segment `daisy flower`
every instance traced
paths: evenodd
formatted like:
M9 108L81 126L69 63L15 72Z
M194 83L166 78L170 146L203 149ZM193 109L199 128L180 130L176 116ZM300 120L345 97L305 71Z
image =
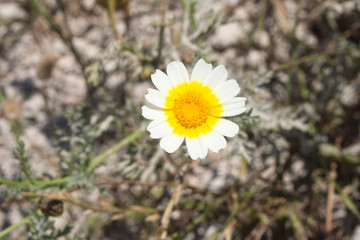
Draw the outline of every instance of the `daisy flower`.
M239 127L231 121L224 118L237 115L242 113L246 110L245 105L246 98L242 97L235 97L240 91L239 85L235 79L227 80L229 74L223 65L218 66L213 69L211 64L207 63L201 58L195 65L190 78L183 62L175 61L167 64L166 74L158 69L151 77L153 83L157 89L148 89L148 94L144 96L150 104L142 107L142 115L151 121L147 128L150 133L150 137L156 139L160 139L160 145L166 152L171 153L175 152L181 145L185 141L188 152L190 156L193 160L206 157L209 149L215 153L226 147L227 143L225 137L233 137L239 132Z

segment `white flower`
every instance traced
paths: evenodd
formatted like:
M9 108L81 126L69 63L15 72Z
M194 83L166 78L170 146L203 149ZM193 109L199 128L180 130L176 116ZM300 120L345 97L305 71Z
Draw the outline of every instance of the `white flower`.
M231 121L223 118L237 115L242 113L246 110L245 105L246 98L242 97L235 97L240 91L240 87L235 79L227 80L228 74L226 68L222 65L212 69L212 65L207 63L201 58L196 64L190 78L184 64L180 62L172 62L167 65L166 74L159 70L151 75L152 82L158 90L152 89L148 89L148 93L145 97L150 104L142 107L142 115L146 118L152 120L147 129L150 133L150 137L156 139L160 139L160 145L166 152L171 153L175 152L180 146L185 139L186 145L190 156L193 160L206 157L209 149L215 153L226 147L227 142L224 137L233 137L239 132L239 127Z

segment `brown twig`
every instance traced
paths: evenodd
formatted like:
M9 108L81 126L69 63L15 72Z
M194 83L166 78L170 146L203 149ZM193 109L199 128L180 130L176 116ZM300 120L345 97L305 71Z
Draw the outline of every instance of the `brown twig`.
M182 190L183 187L181 183L179 183L174 191L172 195L172 197L168 203L168 204L165 210L161 219L161 227L162 231L160 239L162 240L166 240L167 236L167 232L170 221L170 217L172 212L175 205L177 205L178 201L180 198Z
M327 233L330 233L332 229L332 221L333 217L332 212L333 214L334 197L335 189L335 185L334 181L335 181L337 176L336 172L337 164L336 162L332 162L330 166L329 182L328 187L327 201L326 212L326 217L325 228Z
M114 36L117 41L120 41L116 26L115 13L116 4L115 0L109 0L107 1L108 5L107 8L110 20L112 31L113 29Z
M166 208L161 219L161 234L160 239L162 240L166 240L168 232L168 228L170 221L171 214L174 208L178 203L182 193L184 179L189 171L191 167L192 162L187 162L182 168L179 174L178 178L178 182L176 187L169 202L168 203Z
M275 16L278 22L280 28L282 32L286 35L290 34L291 30L291 28L286 11L283 1L279 0L272 0L270 1L275 9Z
M167 186L172 187L170 186L174 186L177 184L174 182L141 182L129 180L115 179L106 179L104 180L99 180L94 182L93 184L96 185L101 185L116 184L118 185L123 184L141 186L147 187L162 186Z

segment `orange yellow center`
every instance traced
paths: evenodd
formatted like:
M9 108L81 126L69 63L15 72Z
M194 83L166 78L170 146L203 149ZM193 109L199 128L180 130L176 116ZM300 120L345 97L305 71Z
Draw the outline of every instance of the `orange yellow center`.
M165 104L166 108L165 114L166 114L169 125L174 128L174 133L180 135L185 135L191 138L198 137L201 133L205 134L213 129L210 128L216 124L222 111L222 106L219 102L219 100L209 87L203 85L196 81L180 84L173 89L169 91Z
M205 100L200 92L196 91L188 91L183 95L181 96L175 101L173 109L175 116L178 120L181 125L186 128L195 128L200 126L205 123L209 115L210 111L210 107L209 102Z

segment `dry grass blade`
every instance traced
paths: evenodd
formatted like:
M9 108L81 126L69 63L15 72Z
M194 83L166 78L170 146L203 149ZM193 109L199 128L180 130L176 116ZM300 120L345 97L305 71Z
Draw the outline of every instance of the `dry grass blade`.
M327 199L326 212L326 219L325 228L328 233L330 233L332 229L332 221L333 217L332 217L334 202L335 185L334 183L336 180L336 175L337 177L336 171L337 165L334 161L332 164L331 162L331 168L329 176L328 191Z
M182 184L179 184L174 191L170 200L162 216L161 221L161 228L162 230L160 238L162 240L166 240L167 238L167 231L170 221L170 217L174 207L178 202L181 195L182 188Z
M236 222L237 222L236 219L233 219L223 231L223 234L226 240L231 240L232 238L233 233Z
M271 0L271 2L273 6L275 9L275 15L280 28L285 35L289 35L291 32L291 27L289 22L284 4L282 0Z

